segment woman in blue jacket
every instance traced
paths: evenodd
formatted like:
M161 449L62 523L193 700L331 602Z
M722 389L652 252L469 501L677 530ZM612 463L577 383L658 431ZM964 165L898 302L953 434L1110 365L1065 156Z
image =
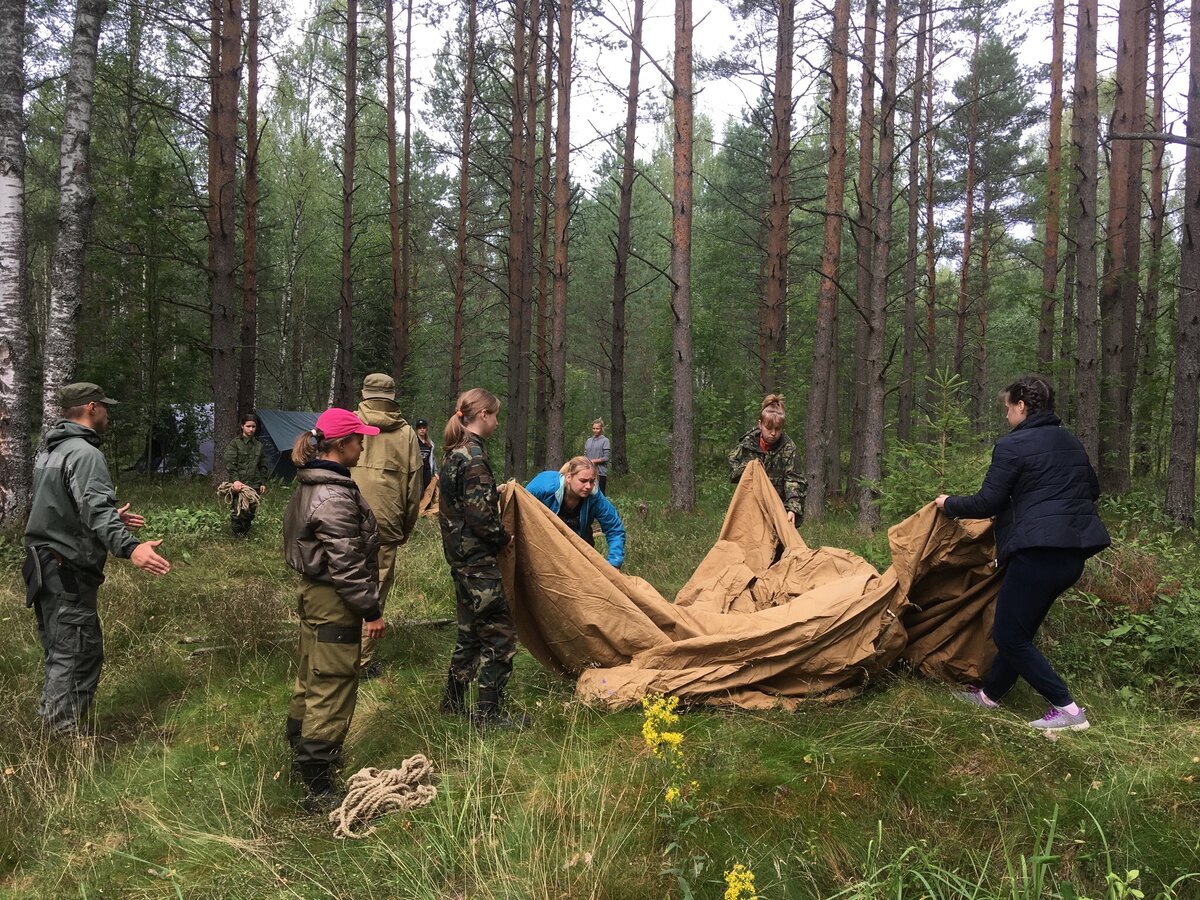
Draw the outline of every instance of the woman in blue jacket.
M525 488L560 518L574 532L592 545L592 522L599 522L608 547L608 563L619 569L624 561L625 531L619 515L611 502L596 488L597 470L595 463L585 456L577 456L568 461L559 471L548 470L536 475Z
M934 503L952 518L994 518L998 563L1006 569L997 600L992 635L999 655L983 684L958 696L976 705L994 709L1020 676L1050 702L1046 715L1028 724L1042 731L1085 730L1090 726L1084 710L1077 705L1067 687L1032 641L1055 599L1079 580L1086 559L1110 545L1110 538L1095 509L1099 493L1097 476L1080 441L1064 427L1054 412L1054 390L1045 379L1028 375L1009 386L1002 394L1011 431L996 443L990 467L980 491L972 496L939 496Z

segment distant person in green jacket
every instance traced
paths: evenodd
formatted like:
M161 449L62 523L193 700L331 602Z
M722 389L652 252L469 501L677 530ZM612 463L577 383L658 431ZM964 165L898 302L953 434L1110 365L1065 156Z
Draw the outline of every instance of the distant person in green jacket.
M34 463L32 505L24 536L26 557L22 570L26 587L26 605L34 609L44 657L44 682L38 712L48 729L55 733L76 733L84 723L99 683L103 657L103 642L96 598L109 554L128 559L139 569L159 576L170 572L170 562L156 551L162 540L140 542L131 531L145 525L143 517L129 511L129 504L118 507L106 461L99 447L108 425L108 407L116 402L93 382L66 385L59 394L63 418L51 425Z
M265 493L268 471L263 447L256 437L257 419L253 413L248 413L241 418L241 433L228 444L224 452L224 463L226 468L228 489L222 492L230 506L232 532L235 537L245 537L249 531L257 510L259 497Z

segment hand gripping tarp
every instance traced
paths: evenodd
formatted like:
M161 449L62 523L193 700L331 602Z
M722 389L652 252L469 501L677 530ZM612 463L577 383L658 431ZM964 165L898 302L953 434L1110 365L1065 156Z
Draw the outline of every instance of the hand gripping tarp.
M989 522L954 522L931 505L888 531L895 564L881 575L868 562L844 549L809 549L786 517L785 509L760 464L751 463L735 491L717 542L671 604L645 580L619 572L517 483L505 486L504 523L516 537L499 559L521 642L549 669L578 678L577 692L585 701L614 708L631 705L650 692L673 694L690 701L755 708L792 707L802 697L848 697L901 657L925 674L954 681L978 677L991 665L991 608L998 587Z

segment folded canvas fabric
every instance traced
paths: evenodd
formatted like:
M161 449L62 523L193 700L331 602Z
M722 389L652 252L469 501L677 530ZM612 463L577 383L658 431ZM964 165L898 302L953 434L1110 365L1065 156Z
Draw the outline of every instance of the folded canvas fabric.
M850 696L902 656L924 674L955 680L976 676L990 664L988 631L999 578L988 563L993 554L989 523L956 523L929 506L888 532L896 564L882 575L856 554L836 548L810 549L786 518L786 512L760 464L751 463L734 493L719 538L672 604L647 582L615 569L516 482L504 486L505 526L517 536L500 560L521 642L548 668L578 678L577 693L588 702L615 708L634 704L649 692L672 694L689 701L750 708L791 707L806 697L842 698Z

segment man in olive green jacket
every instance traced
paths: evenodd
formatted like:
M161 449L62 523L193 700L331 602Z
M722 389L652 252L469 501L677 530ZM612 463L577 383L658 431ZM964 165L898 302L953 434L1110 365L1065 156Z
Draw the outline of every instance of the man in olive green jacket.
M143 517L129 511L129 503L118 509L109 471L99 445L108 424L108 407L115 402L95 383L78 383L65 386L59 394L63 417L49 428L34 464L32 505L24 536L26 558L23 567L27 604L35 609L39 637L44 651L44 683L38 712L51 732L76 733L84 720L98 686L103 658L103 642L97 607L97 595L108 554L128 559L141 570L162 576L171 570L169 561L155 552L162 540L140 542L129 530L144 526Z
M236 537L243 537L248 534L258 506L256 499L238 499L243 492L256 493L260 496L265 493L268 471L263 447L256 437L258 419L251 413L243 415L241 422L241 434L229 443L224 452L224 462L228 481L232 489L229 499L230 504L232 533Z
M401 414L395 399L395 383L391 377L382 373L371 373L364 379L358 415L365 423L380 428L380 434L366 437L364 449L357 465L351 470L353 478L377 519L379 535L379 606L383 608L395 579L397 550L410 536L417 521L422 490L422 460L416 434ZM364 634L361 655L362 677L371 678L379 674L379 665L372 661L377 641Z

